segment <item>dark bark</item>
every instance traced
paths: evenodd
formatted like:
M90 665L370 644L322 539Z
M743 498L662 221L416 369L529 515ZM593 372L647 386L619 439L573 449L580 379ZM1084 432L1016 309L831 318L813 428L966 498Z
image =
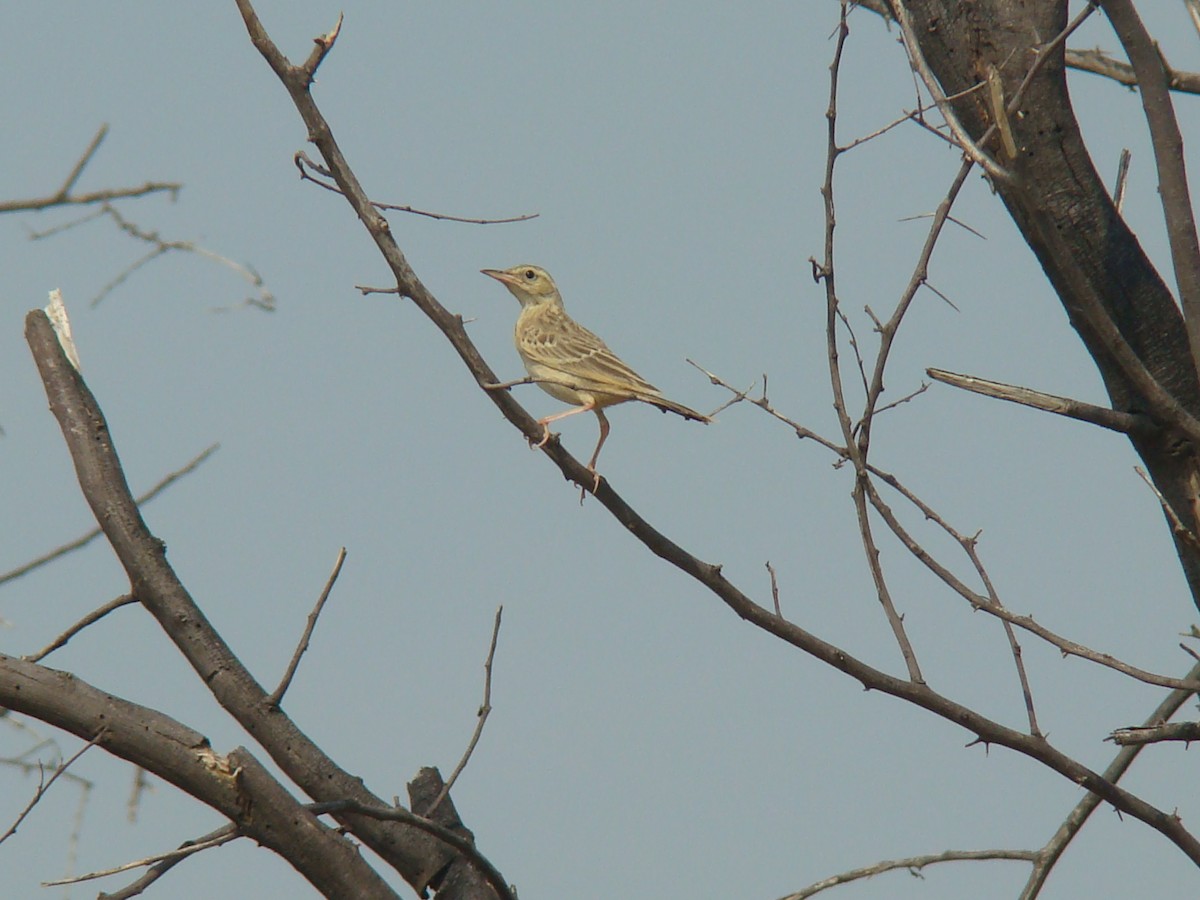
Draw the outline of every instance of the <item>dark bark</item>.
M1192 417L1200 416L1200 389L1184 319L1173 295L1114 206L1106 186L1094 168L1074 114L1066 82L1062 45L1052 49L1029 85L1016 114L1008 116L1019 148L1015 158L1007 159L994 141L987 147L1013 175L1012 181L995 183L996 190L1045 271L1072 323L1095 361L1115 410L1148 416L1158 427L1129 437L1157 486L1181 521L1195 532L1197 525L1193 507L1198 451L1177 418L1140 388L1104 328L1109 322L1155 381ZM925 59L949 97L982 83L993 68L1000 73L1006 98L1013 98L1041 49L1066 25L1067 3L1023 0L905 0ZM974 91L953 102L960 120L976 140L994 123L985 90ZM1176 547L1195 602L1200 608L1200 557L1195 546L1176 536Z
M352 800L366 807L386 807L359 779L342 769L305 735L282 709L270 703L266 693L207 620L166 559L165 544L149 532L131 495L102 411L80 375L69 362L45 313L36 309L26 316L26 336L46 389L50 407L60 425L86 499L131 582L131 592L156 619L224 709L265 749L275 763L314 801ZM340 822L385 860L421 894L432 876L444 869L454 852L434 837L410 825L347 812L337 814ZM477 873L473 881L474 898L495 898L495 893Z
M306 810L268 773L249 751L239 747L225 757L213 751L204 735L159 712L103 692L74 675L0 654L0 706L32 717L89 741L98 736L98 746L159 776L229 818L241 834L276 852L327 897L396 898L395 893L362 858L356 847Z

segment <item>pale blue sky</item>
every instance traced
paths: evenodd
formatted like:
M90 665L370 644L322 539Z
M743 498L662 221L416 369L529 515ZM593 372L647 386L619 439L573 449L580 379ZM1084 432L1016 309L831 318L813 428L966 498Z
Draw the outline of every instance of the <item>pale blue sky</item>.
M51 192L103 121L112 129L80 189L179 179L180 201L144 200L121 207L142 225L254 265L278 299L278 312L212 313L246 295L236 277L195 257L171 256L138 273L94 310L87 301L142 250L101 222L32 244L25 232L67 221L70 211L0 219L0 507L8 512L0 568L9 569L92 525L22 337L23 313L63 289L88 382L102 404L135 491L220 440L219 454L145 511L197 602L261 681L275 683L342 544L350 556L285 706L302 728L381 796L397 795L422 764L451 770L473 729L494 609L505 605L488 729L454 796L481 849L526 897L777 897L833 873L885 858L955 849L1040 847L1080 795L1071 784L1004 750L963 749L973 736L860 686L744 624L704 590L649 555L594 501L579 507L576 490L493 409L436 329L405 301L357 293L354 284L387 284L386 268L342 199L298 181L291 160L306 134L285 92L249 43L233 4L21 4L8 11L0 198ZM707 411L726 398L683 360L688 357L743 387L767 371L774 405L809 426L835 436L824 351L823 297L806 260L821 253L824 120L836 2L658 5L303 3L261 3L266 28L295 60L345 11L342 38L320 71L314 94L371 197L467 216L541 215L530 223L482 227L392 215L392 229L415 269L505 378L523 374L510 340L517 302L477 270L533 261L554 273L571 312L673 399ZM967 532L983 529L982 554L1006 604L1065 634L1159 672L1185 671L1178 635L1195 620L1156 502L1132 471L1135 456L1119 436L938 387L876 424L875 458ZM616 408L600 468L623 497L668 535L768 604L767 559L778 569L783 607L801 625L888 671L903 672L857 545L848 470L748 405L706 428L641 407ZM887 381L891 398L915 389L931 365L1103 403L1100 381L1031 256L985 184L973 175L955 212L988 240L951 228L941 242L930 277L960 311L923 292L903 328ZM863 305L885 314L908 280L925 224L898 220L933 210L955 173L957 155L911 126L844 157L839 182L839 288L863 342L871 342ZM930 684L1017 728L1024 717L1006 646L994 622L970 613L885 538L883 556ZM246 742L144 613L127 607L46 660L107 690L171 714L207 734L220 752ZM1110 729L1143 719L1161 694L1023 640L1042 725L1057 745L1098 769L1111 760ZM129 766L92 751L76 768L98 784L84 815L77 870L102 868L171 848L221 824L216 815L160 783L128 825ZM1059 866L1048 896L1196 896L1194 867L1146 826L1101 810ZM0 590L4 653L28 653L126 585L108 547L100 544ZM1135 151L1127 214L1167 273L1152 163L1136 95L1092 76L1072 75L1072 87L1100 169L1110 178L1122 145ZM894 31L857 12L843 70L843 138L874 130L913 106L913 84ZM269 853L243 842L181 864L157 890L172 898L308 895L303 881ZM11 896L52 896L35 885L63 873L75 793L57 789L0 851L0 870ZM1027 875L1020 863L945 866L839 889L840 898L1012 898ZM1127 785L1191 822L1193 761L1177 746L1145 755ZM1142 4L1172 63L1200 69L1196 37L1179 5ZM34 783L0 770L1 821L16 814ZM594 418L562 422L564 443L585 459L596 437ZM1186 140L1197 138L1196 98L1178 98ZM537 416L562 406L528 387L519 399ZM1074 44L1117 46L1098 20ZM0 729L0 753L23 749L23 735ZM943 539L920 532L965 572Z

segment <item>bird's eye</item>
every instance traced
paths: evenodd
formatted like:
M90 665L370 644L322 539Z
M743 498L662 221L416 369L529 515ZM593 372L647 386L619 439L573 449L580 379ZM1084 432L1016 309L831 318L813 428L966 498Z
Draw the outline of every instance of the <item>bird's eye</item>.
M531 269L527 269L524 273L524 277L528 280L533 281L536 277L536 273Z

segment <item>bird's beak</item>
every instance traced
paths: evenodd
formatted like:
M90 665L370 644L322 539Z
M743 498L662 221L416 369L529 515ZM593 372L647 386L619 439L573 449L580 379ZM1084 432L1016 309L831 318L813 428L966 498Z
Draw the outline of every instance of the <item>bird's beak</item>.
M489 269L482 269L481 273L493 278L507 285L514 285L518 284L517 278L505 271Z

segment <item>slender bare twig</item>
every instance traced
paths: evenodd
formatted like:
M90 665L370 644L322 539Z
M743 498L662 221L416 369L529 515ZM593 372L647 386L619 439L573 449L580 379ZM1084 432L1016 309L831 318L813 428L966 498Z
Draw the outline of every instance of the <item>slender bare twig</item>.
M920 386L894 401L888 403L878 407L875 411L876 416L902 405L910 402L928 390L929 384L923 382Z
M946 862L1001 860L1034 861L1038 851L996 849L972 851L953 850L892 860L884 860L870 865L840 873L809 885L801 890L784 896L779 900L804 900L833 887L892 871L903 869L914 875L929 865Z
M98 130L91 142L68 175L58 192L58 196L67 196L72 189L88 163L106 137L109 129L108 123L104 123Z
M766 561L766 568L770 577L770 582L773 604L776 616L782 618L778 585L776 572L770 561Z
M346 547L341 547L333 568L314 607L308 616L304 631L281 680L275 690L264 700L268 707L278 707L294 676L302 657L309 645L310 639L322 610L338 577L347 554Z
M1200 0L1184 0L1184 2L1193 25L1198 34L1200 34Z
M1123 412L1100 406L1031 389L928 367L925 372L932 379L965 390L1085 422L1125 434L1147 434L1154 430L1153 422L1148 417L1134 413Z
M172 251L192 253L229 268L256 289L257 295L249 297L244 301L245 305L255 306L266 311L275 311L276 301L272 292L266 288L262 278L253 268L207 249L192 241L175 240L171 241L162 239L157 232L146 231L120 214L112 204L104 203L99 212L111 218L119 229L135 239L151 245L149 251L127 266L105 285L90 301L90 306L95 307L109 294L145 265ZM215 311L226 311L229 307L218 307Z
M112 600L86 615L56 637L47 645L35 653L22 657L25 661L34 662L39 662L52 652L62 647L73 637L85 628L105 617L110 613L124 606L138 603L137 598L131 594L126 594Z
M848 151L877 138L889 132L900 125L914 121L922 120L925 113L937 107L933 105L920 105L912 111L906 111L903 115L870 133L857 137L839 148L844 152Z
M930 291L952 309L956 312L961 312L959 306L952 301L947 295L927 279L922 286L926 289Z
M41 197L0 202L0 214L11 212L36 211L58 206L104 203L118 199L139 197L160 192L168 192L174 201L183 185L175 182L146 182L136 187L108 189L81 194L71 194L72 190L86 166L95 154L108 132L108 124L103 124L84 152L74 165L59 189L52 194Z
M1036 736L1043 736L1038 724L1033 698L1032 691L1023 659L1023 654L1012 623L1001 619L1002 626L1009 644L1026 710L1030 734ZM968 557L983 584L990 602L989 609L1004 607L991 578L978 553L978 534L969 537L958 535L960 545Z
M1090 1L1079 14L1049 42L1035 49L1036 56L1013 96L1006 105L1001 105L1003 100L1002 91L994 98L997 108L992 122L978 140L973 140L954 112L952 102L962 95L946 96L925 60L906 8L903 3L891 3L889 10L890 16L900 25L904 45L913 68L918 74L933 98L953 136L952 142L961 148L967 159L979 165L998 183L1014 184L1013 175L1002 167L983 149L1019 109L1022 101L1036 74L1052 56L1052 52L1062 45L1094 11L1096 5ZM974 87L982 87L988 84L986 78ZM1000 85L998 81L993 84L993 90Z
M458 763L425 813L425 817L432 817L446 797L469 761L480 739L485 723L492 709L490 700L491 696L493 665L503 609L502 605L497 608L488 652L484 665L485 675L483 699L477 713L477 722L471 738L465 751Z
M75 540L61 546L31 561L0 575L0 585L24 575L68 553L83 547L102 534L101 528L97 527ZM220 447L220 443L213 443L181 468L166 475L157 483L135 500L139 507L153 499L169 486L197 468L203 463Z
M865 457L870 439L870 421L884 389L884 373L901 324L920 288L928 283L929 264L950 212L972 168L970 161L964 160L935 212L927 235L909 280L888 321L880 326L880 345L877 353L863 414L864 426L859 435L858 442Z
M71 757L57 766L48 780L41 780L32 798L13 823L0 837L0 844L16 833L20 825L46 793L55 781L78 759L87 751L103 739L107 731L102 728Z
M836 311L838 317L847 333L847 341L853 353L857 370L864 396L868 395L869 389L864 360L853 325L848 317L839 305ZM863 309L873 320L878 325L868 305ZM855 433L861 425L861 421L855 425Z
M1146 472L1139 466L1134 466L1134 471L1144 482L1155 495L1171 524L1173 532L1177 538L1194 547L1200 547L1200 541L1195 532L1184 523Z
M903 3L894 3L892 10L896 20L900 26L903 42L913 69L917 72L954 136L954 141L962 150L968 160L979 165L997 182L1008 183L1013 182L1013 175L993 159L991 155L983 149L984 141L975 141L960 121L949 100L925 59L908 13Z
M967 224L961 220L949 214L946 219L981 240L987 240L987 238L983 233ZM933 218L935 214L933 211L929 213L923 213L911 216L902 217L897 221L904 222Z
M743 400L747 399L749 392L753 390L757 383L757 379L747 388L743 391L739 391L730 387L722 382L716 376L709 372L688 357L686 362L706 375L712 384L719 384L728 388L733 395L729 400L719 406L710 414L710 418L715 417L718 413Z
M524 222L539 217L540 213L524 214L503 218L490 218L464 217L422 210L411 206L372 201L372 205L380 211L393 210L445 221L482 225ZM294 155L294 162L302 178L332 192L342 194L341 189L337 185L322 181L310 172L315 172L325 177L332 178L332 174L325 168L316 164L301 150Z
M838 332L840 322L844 321L835 281L835 251L836 209L834 190L834 175L837 161L842 152L837 140L838 88L841 62L849 30L847 25L848 1L842 0L836 42L830 67L829 97L826 113L827 128L825 173L821 191L824 203L825 221L824 257L819 267L814 263L814 272L824 286L826 298L826 353L835 410L849 456L858 475L852 494L863 548L879 602L896 641L911 681L919 684L925 681L900 615L895 607L886 578L879 564L879 551L875 545L862 488L867 445L864 436L867 429L863 420L853 424L849 414L841 372Z
M1098 48L1081 50L1071 49L1066 50L1066 65L1073 69L1099 75L1114 80L1123 85L1133 87L1138 86L1138 79L1133 67L1123 61L1114 58ZM1200 94L1200 73L1182 71L1166 65L1169 89L1182 93Z
M97 870L68 878L42 882L43 886L52 887L79 883L102 878L158 863L168 863L169 865L157 867L151 878L148 872L146 877L139 880L139 889L133 893L101 894L104 898L129 897L138 894L175 864L198 852L225 844L240 837L240 832L232 825L226 825L196 840L186 842L177 849L139 859L101 870Z
M1083 8L1051 41L1034 49L1036 54L1034 61L1025 74L1021 83L1007 107L1007 111L1011 116L1017 113L1034 77L1052 56L1052 52L1064 45L1067 40L1097 9L1097 0L1088 0Z
M812 440L839 456L843 461L849 458L849 453L844 447L791 419L771 405L766 393L765 376L762 396L756 399L749 396L753 386L743 391L734 387L720 377L689 359L689 363L706 375L712 384L723 388L733 395L732 399L718 408L723 409L740 402L748 402L760 408L779 421L789 426L800 440Z

